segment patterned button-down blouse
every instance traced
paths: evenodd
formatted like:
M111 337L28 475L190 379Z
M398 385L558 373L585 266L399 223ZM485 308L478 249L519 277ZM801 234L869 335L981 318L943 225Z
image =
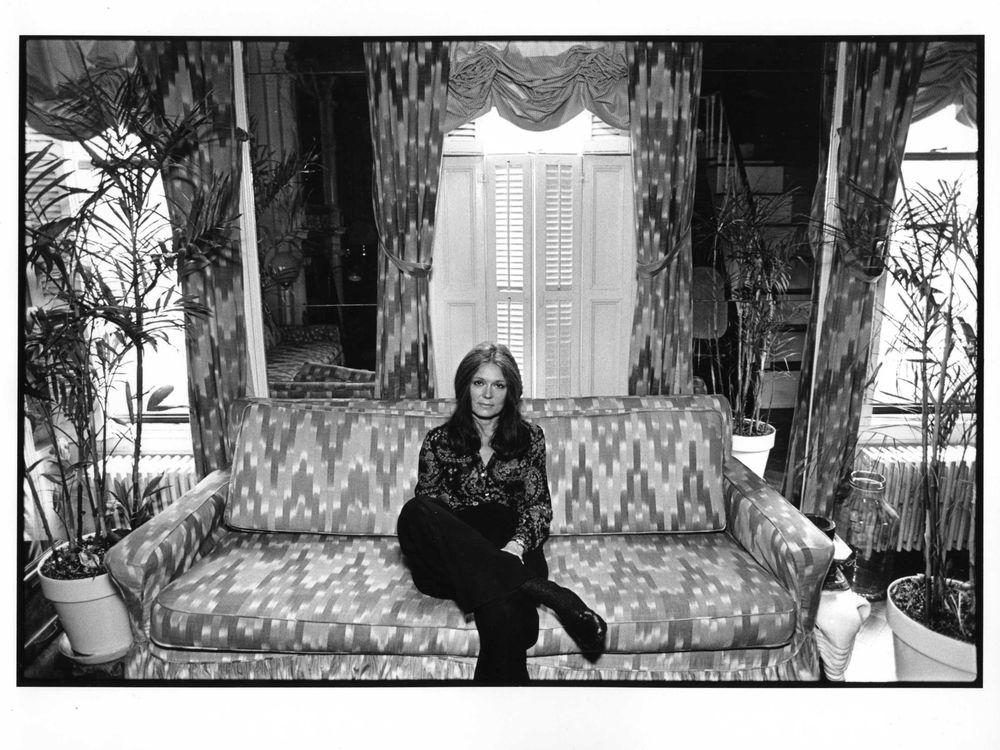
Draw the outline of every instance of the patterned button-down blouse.
M499 503L511 509L518 521L512 539L520 543L526 551L540 546L547 538L552 517L551 499L547 481L544 433L540 427L527 423L531 434L529 450L520 457L505 459L494 453L485 466L478 452L456 452L452 449L445 424L432 429L425 438L419 455L418 482L414 493L438 498L455 510L489 503Z

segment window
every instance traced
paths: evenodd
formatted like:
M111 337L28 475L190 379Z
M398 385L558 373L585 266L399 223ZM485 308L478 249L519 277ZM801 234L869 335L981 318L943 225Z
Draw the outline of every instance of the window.
M521 130L492 112L447 136L443 162L430 289L431 326L439 393L448 397L455 366L474 344L490 339L509 346L521 367L527 397L541 397L626 393L628 352L633 310L635 242L632 218L632 187L628 137L585 112L557 129L537 133Z
M976 210L978 195L977 129L962 125L956 118L955 104L922 120L912 123L909 131L903 163L901 184L897 192L897 205L902 198L904 186L911 193L919 187L933 189L940 183L959 186L959 203L973 215ZM914 354L900 345L902 337L898 322L903 319L908 297L894 280L887 273L879 325L875 332L879 366L870 397L870 406L875 412L886 413L899 412L918 401L912 373ZM974 322L976 318L976 300L971 292L977 287L976 268L966 268L960 272L956 289L957 305L965 309L965 318Z
M170 452L190 452L190 431L187 426L188 414L187 369L183 327L172 327L165 331L166 339L154 348L146 347L143 368L147 403L149 392L167 385L173 389L160 404L158 411L145 411L144 421L180 423L174 431L166 426L148 433L143 445L147 452L156 451L157 435L162 432L169 444L165 449ZM48 146L53 159L62 159L62 175L69 171L68 186L83 191L96 190L100 176L84 146L75 142L54 140L27 127L25 143L26 152L36 152ZM99 206L94 231L88 234L87 241L92 247L107 250L103 256L98 252L93 263L114 263L117 259L115 252L116 237L127 236L128 232L113 200L106 200ZM109 412L112 417L127 422L130 416L124 383L134 380L135 359L133 354L120 370L109 399ZM156 174L148 204L161 218L149 223L154 240L170 244L171 236L162 182ZM42 281L32 276L28 281L28 306L44 306L53 302ZM65 214L80 209L85 192L71 195L47 212L45 219L54 220L53 211ZM168 271L160 281L156 290L164 291L177 285L174 271ZM181 312L170 312L171 323L183 323ZM130 450L128 441L119 444L122 451Z

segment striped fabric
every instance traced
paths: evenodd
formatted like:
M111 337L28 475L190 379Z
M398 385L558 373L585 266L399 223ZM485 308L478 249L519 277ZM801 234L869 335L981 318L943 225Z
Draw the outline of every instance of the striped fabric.
M190 413L195 460L199 476L228 465L230 454L226 415L233 401L246 395L247 356L245 338L242 279L238 231L232 228L226 252L222 253L209 265L182 276L182 291L209 309L209 316L188 316L186 340ZM192 185L206 186L219 176L231 178L233 204L238 196L239 170L233 97L231 44L226 41L188 41L169 42L139 41L137 45L139 60L165 116L175 118L205 100L211 124L211 134L198 142L190 162L164 175L164 187L175 226L184 227L186 210L192 200ZM235 216L239 209L234 205L220 207L222 216Z
M428 275L432 257L433 231L441 159L449 66L449 44L442 42L381 42L364 44L367 74L376 189L374 206L381 247L379 258L379 303L377 323L377 394L382 398L433 398L435 390L428 303Z
M416 591L394 539L272 534L229 534L183 578L162 590L152 611L151 638L162 646L229 651L266 651L477 655L479 646L475 625L468 614ZM795 602L787 591L725 534L566 537L551 541L545 548L552 579L570 586L608 620L607 654L628 654L778 647L791 641L795 622ZM542 609L539 639L528 656L547 656L579 651L550 611Z
M699 42L641 42L629 52L630 73L629 88L638 252L638 282L630 355L629 394L692 393L691 217L693 209L696 160L696 124L701 75L702 48Z
M525 401L522 413L546 432L549 487L553 495L553 534L720 530L726 526L721 466L729 437L728 409L715 397L611 397ZM360 402L349 406L312 403L255 401L244 406L234 456L230 499L225 512L228 525L245 530L338 534L393 534L399 510L415 488L419 450L425 433L445 420L454 408L452 402Z
M819 299L819 273L824 255L832 251L830 278L821 331L815 330L815 309L806 338L802 368L786 468L785 494L804 512L831 516L837 492L849 475L858 434L869 364L877 282L882 273L882 258L872 255L872 238L885 238L925 49L925 43L877 42L848 42L846 88L843 118L843 135L837 164L840 235L834 250L821 243L813 245L817 271L812 298ZM851 227L867 226L865 247L853 247L850 241ZM829 222L822 214L823 200L814 199L814 226L822 226ZM802 474L807 473L805 495L802 489ZM825 183L825 175L820 175L820 190Z

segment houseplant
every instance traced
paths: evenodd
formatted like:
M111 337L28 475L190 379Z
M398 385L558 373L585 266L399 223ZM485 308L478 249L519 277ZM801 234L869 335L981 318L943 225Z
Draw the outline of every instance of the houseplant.
M728 300L732 311L728 366L722 380L722 389L733 410L733 454L762 477L769 452L774 443L775 430L765 419L767 410L761 399L765 372L772 363L783 360L788 354L779 307L780 299L788 287L793 267L803 242L800 233L775 231L774 225L779 215L785 212L795 191L771 195L755 195L748 189L732 186L727 191L716 214L713 229L713 254L722 258L726 272Z
M939 182L935 186L906 189L894 214L895 232L887 256L887 270L899 288L902 302L899 314L887 309L882 325L893 325L892 346L901 356L900 386L908 390L905 397L916 402L910 411L919 417L920 473L919 496L924 515L924 573L899 579L889 584L887 619L893 630L898 677L905 680L972 680L976 673L974 566L974 553L970 555L970 582L955 581L948 577L948 530L958 509L949 502L949 490L941 481L946 449L956 446L964 455L976 439L978 336L977 332L978 224L975 212L962 204L960 183Z
M53 599L75 653L96 658L126 649L130 638L124 608L103 569L103 555L122 535L148 518L160 481L140 482L144 411L162 409L171 389L145 383L144 355L165 341L169 331L183 328L185 316L205 313L197 301L179 292L177 279L224 249L222 231L233 221L226 213L233 197L229 179L221 179L198 192L180 225L172 226L154 188L161 172L181 169L207 119L201 106L176 121L156 115L139 71L98 65L79 82L67 81L60 88L60 102L53 110L32 112L63 140L75 140L91 159L91 184L73 185L72 168L50 145L26 153L25 221L27 272L37 292L25 314L25 412L43 448L43 457L24 469L28 495L41 519L49 548L38 566L44 594ZM120 448L131 455L131 481L110 481L107 459ZM111 403L117 391L124 391L128 418L116 415ZM49 525L44 504L50 494L58 525ZM83 609L82 624L73 614Z

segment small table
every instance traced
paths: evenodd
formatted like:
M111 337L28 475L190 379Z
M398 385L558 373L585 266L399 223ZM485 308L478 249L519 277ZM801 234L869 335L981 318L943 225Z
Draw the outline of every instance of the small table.
M816 639L824 674L830 681L843 681L845 672L850 660L856 638L871 612L871 604L865 599L852 591L840 568L852 556L852 550L839 536L834 535L834 559L831 565L831 574L824 583L815 624Z

